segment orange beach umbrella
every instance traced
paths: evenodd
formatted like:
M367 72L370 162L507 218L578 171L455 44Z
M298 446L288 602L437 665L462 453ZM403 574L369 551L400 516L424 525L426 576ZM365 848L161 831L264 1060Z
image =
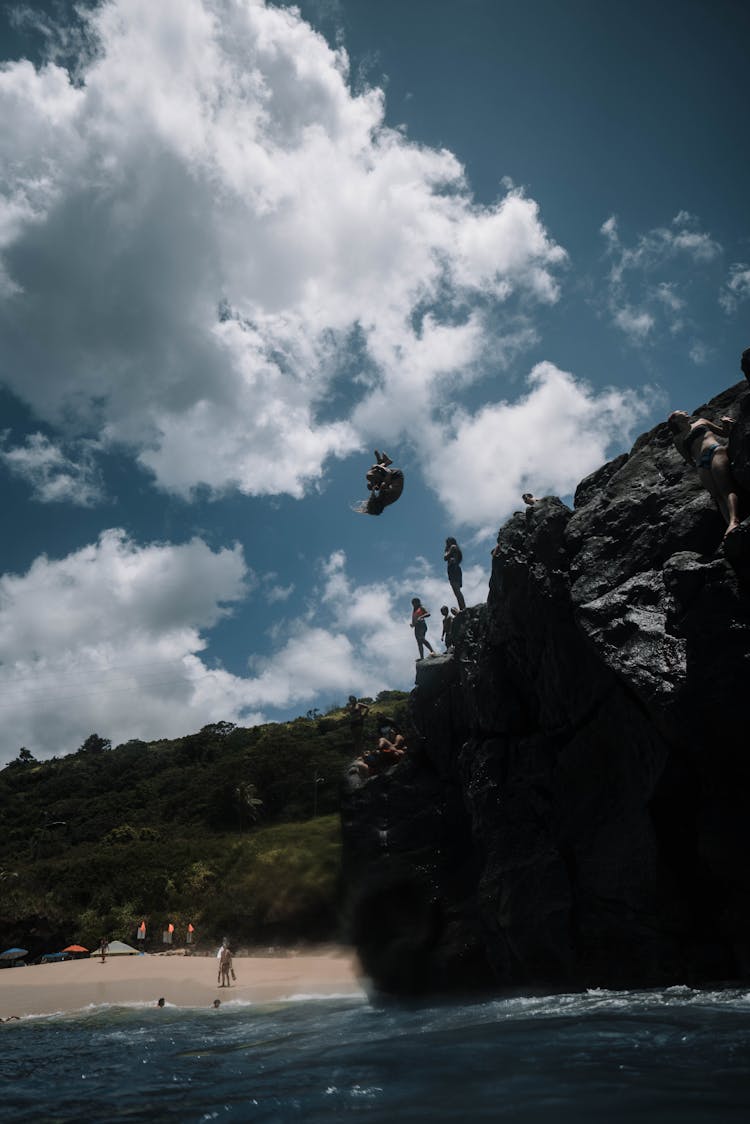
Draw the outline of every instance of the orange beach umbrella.
M90 950L78 944L74 944L67 947L62 951L67 952L87 952Z

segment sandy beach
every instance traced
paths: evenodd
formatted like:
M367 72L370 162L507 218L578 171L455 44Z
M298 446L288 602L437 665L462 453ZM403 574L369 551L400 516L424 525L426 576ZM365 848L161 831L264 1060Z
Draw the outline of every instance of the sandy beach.
M229 989L217 987L217 962L214 956L145 955L108 957L103 964L99 958L0 970L0 1017L48 1014L80 1010L93 1004L154 1003L162 995L169 1004L184 1007L209 1007L217 997L226 1002L237 999L255 1002L268 1002L298 995L363 994L355 959L347 950L330 950L317 954L276 957L234 957L236 980Z

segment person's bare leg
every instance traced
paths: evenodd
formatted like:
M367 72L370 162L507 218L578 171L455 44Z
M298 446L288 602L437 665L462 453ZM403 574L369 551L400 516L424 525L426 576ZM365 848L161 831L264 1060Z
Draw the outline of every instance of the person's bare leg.
M466 607L465 599L464 598L460 587L451 584L451 587L458 604L459 611L463 611Z
M712 459L711 469L714 483L719 494L723 500L728 525L724 538L739 526L739 500L734 479L732 475L728 455L725 449L721 448L717 450Z
M698 473L700 481L703 486L709 493L716 504L723 519L728 525L730 517L726 501L715 480L712 473L712 469L708 468L699 468Z

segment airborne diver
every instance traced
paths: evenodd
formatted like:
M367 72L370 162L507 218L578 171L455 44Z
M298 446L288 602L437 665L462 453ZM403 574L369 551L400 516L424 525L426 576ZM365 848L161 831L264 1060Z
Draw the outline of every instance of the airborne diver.
M368 499L360 502L352 509L359 513L373 515L380 515L386 506L394 503L400 497L403 490L404 482L403 472L399 469L390 467L393 463L386 452L379 452L376 448L375 453L375 462L366 473L367 487L370 492Z

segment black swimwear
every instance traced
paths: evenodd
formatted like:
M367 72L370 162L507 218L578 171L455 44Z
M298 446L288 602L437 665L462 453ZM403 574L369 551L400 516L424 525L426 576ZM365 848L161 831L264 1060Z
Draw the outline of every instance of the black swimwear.
M698 468L710 469L713 458L717 450L724 447L718 443L715 443L707 449L702 450L696 466Z
M684 441L684 448L693 464L697 468L710 469L712 460L716 450L725 447L718 442L716 442L707 449L700 451L697 459L691 448L700 437L701 441L710 431L709 426L701 424L694 427Z

